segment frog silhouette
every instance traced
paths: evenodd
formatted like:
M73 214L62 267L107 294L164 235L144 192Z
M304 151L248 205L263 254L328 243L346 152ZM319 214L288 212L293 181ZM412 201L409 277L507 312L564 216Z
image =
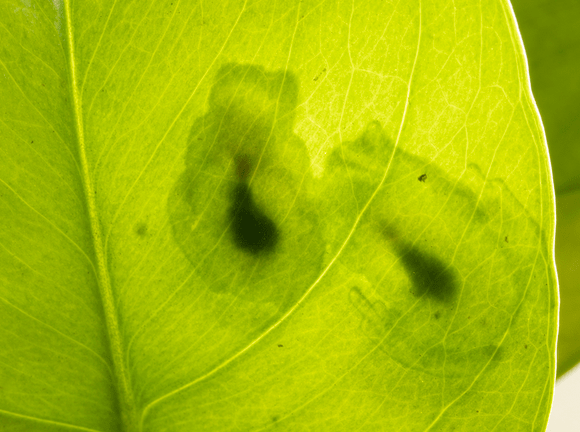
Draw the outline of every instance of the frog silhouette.
M318 277L324 249L312 187L313 180L310 157L304 143L293 131L299 91L298 79L286 69L272 72L256 65L226 64L218 70L207 98L206 111L194 121L187 144L184 169L167 201L174 239L198 276L210 290L247 301L275 303L279 311L296 300ZM272 283L272 274L277 275L277 280Z

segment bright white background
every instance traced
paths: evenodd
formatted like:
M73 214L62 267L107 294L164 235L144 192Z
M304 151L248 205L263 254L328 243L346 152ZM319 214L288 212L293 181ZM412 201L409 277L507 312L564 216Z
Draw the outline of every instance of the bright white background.
M564 375L556 384L551 414L546 432L580 432L580 367L577 366L571 371Z

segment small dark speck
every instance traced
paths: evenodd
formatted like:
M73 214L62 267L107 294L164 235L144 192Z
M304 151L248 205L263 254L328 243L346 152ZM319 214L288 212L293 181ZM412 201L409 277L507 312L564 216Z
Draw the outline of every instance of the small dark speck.
M476 410L477 413L479 413L479 410Z
M505 241L507 244L508 240L508 236L505 237Z
M528 345L523 346L525 347L526 350L528 346Z
M251 171L251 167L252 167L250 159L247 155L240 155L235 158L236 167L236 171L237 175L240 180L246 180L249 175Z
M433 315L436 320L440 318L440 314L441 313L437 312Z
M143 223L141 223L135 226L135 232L138 236L142 237L146 236L148 229L147 225Z
M427 176L426 172L425 174L420 175L418 178L419 181L424 183L425 181L426 183Z
M34 141L31 141L32 144Z
M313 81L317 81L320 77L320 76L326 72L326 68L323 68L321 72L315 77L314 77Z
M272 421L273 423L277 422L279 418L278 416L274 416L273 418L272 416Z
M282 344L278 344L278 347L283 347L283 345Z

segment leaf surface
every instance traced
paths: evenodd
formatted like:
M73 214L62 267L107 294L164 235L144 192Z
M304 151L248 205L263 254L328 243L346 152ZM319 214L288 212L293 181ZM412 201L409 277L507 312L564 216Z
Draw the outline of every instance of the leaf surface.
M4 2L0 83L5 104L0 124L3 138L0 172L1 336L0 420L9 430L165 431L300 430L544 430L548 418L554 380L557 321L557 288L552 253L554 223L552 185L541 124L531 97L523 52L510 8L503 2L402 2L398 3L161 2L77 4Z

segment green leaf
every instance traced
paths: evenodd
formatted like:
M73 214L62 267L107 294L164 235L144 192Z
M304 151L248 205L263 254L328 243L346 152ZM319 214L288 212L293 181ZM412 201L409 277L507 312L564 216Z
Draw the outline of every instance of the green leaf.
M529 58L531 78L535 96L539 106L548 139L557 200L558 225L556 241L556 252L561 302L558 341L557 371L559 378L580 361L580 340L578 334L580 327L580 317L577 312L580 305L580 268L577 264L580 259L580 177L578 170L580 163L580 125L577 114L580 109L580 88L577 83L577 71L580 66L580 28L578 24L580 5L577 1L563 1L555 3L542 0L524 1L513 1Z
M163 431L278 430L543 430L547 422L554 380L557 321L557 288L552 250L554 223L552 185L544 137L530 92L523 52L509 5L503 2L416 2L395 4L377 3L162 3L58 4L3 2L0 59L3 102L0 171L0 317L0 424L11 430Z

